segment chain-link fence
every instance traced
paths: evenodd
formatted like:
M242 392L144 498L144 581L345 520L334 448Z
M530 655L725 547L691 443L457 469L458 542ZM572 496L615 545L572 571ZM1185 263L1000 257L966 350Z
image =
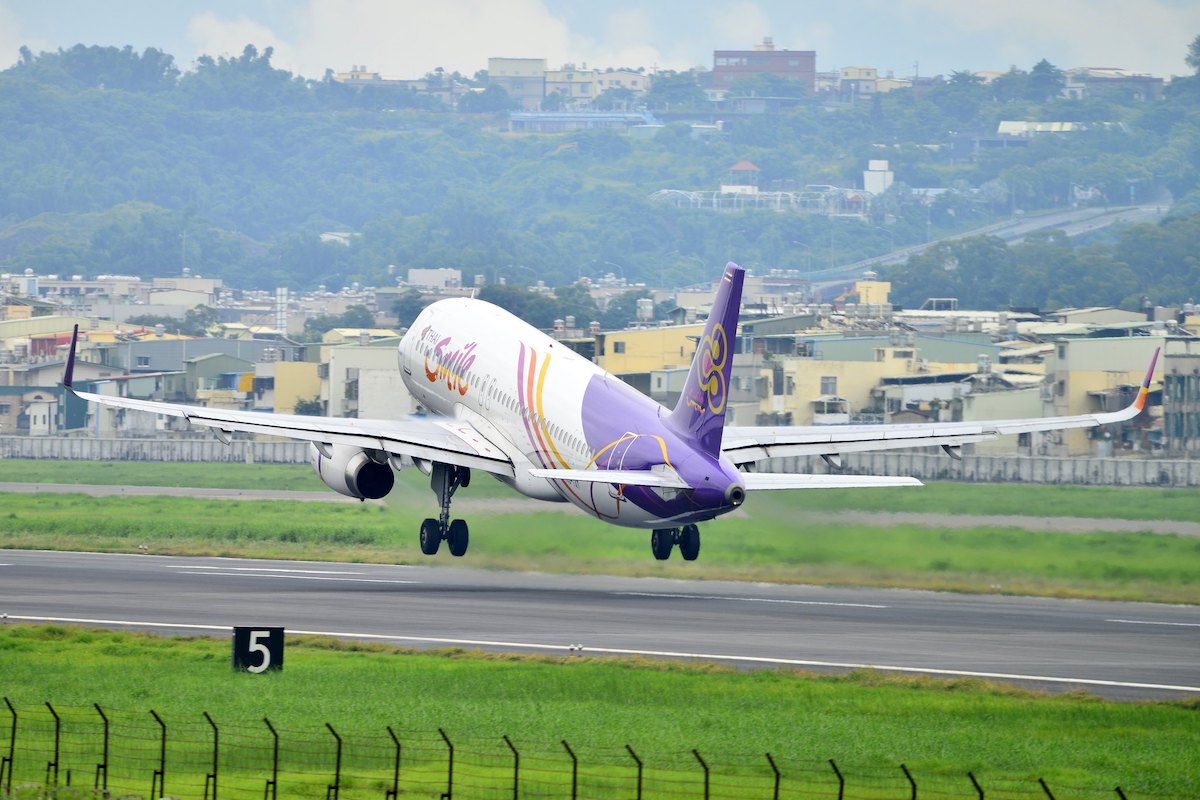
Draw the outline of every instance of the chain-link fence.
M324 722L298 729L278 727L267 718L253 723L218 721L203 711L186 720L165 719L155 711L135 712L50 705L17 708L6 697L0 715L0 798L229 798L278 799L433 798L476 800L533 798L678 798L734 800L796 798L839 800L980 798L1039 799L1168 798L1109 786L1050 785L1043 780L989 777L986 770L917 770L904 765L842 763L832 759L783 759L766 752L706 753L662 741L651 747L611 744L528 741L518 736L457 735L446 731L413 731L398 725L370 731Z

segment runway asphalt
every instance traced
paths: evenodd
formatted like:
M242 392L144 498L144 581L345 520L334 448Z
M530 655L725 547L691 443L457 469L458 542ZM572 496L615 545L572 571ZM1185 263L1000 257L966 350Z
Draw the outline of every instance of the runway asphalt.
M1197 607L907 591L497 572L442 566L426 567L0 550L0 611L6 621L41 621L225 637L233 625L284 626L290 634L313 633L424 648L448 646L493 650L604 656L634 655L719 662L746 668L791 667L830 672L860 668L948 677L977 676L1055 692L1075 689L1119 699L1171 699L1200 694L1200 611Z

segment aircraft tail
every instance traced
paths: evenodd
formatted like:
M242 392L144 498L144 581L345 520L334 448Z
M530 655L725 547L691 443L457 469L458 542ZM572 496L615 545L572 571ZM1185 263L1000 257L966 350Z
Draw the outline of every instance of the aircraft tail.
M745 270L730 261L726 266L681 396L669 419L673 427L695 439L703 451L714 457L720 453L732 366L733 354Z

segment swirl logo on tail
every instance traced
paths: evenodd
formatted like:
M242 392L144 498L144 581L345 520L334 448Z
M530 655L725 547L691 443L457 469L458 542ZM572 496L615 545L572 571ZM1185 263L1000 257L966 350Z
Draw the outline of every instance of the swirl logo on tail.
M728 356L728 339L722 324L716 324L713 328L711 335L706 334L699 347L702 360L697 375L699 394L693 392L689 394L688 401L689 406L702 413L709 412L716 414L721 413L725 407L727 392L723 370Z

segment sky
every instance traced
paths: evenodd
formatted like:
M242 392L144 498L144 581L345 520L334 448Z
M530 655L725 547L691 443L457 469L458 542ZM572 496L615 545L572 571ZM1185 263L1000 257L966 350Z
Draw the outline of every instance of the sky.
M238 55L247 43L274 48L273 64L310 78L360 65L391 78L417 78L438 67L470 75L487 66L487 57L545 57L551 69L566 64L657 69L712 68L713 49L749 49L771 36L777 49L816 50L818 71L865 65L899 76L946 74L956 70L1003 71L1012 66L1027 70L1044 57L1057 67L1115 67L1166 77L1191 73L1184 60L1190 42L1200 33L1200 3L1195 0L861 0L851 3L799 0L419 0L0 0L0 69L15 63L22 44L36 52L86 44L159 48L174 56L179 68L187 69L198 55Z

